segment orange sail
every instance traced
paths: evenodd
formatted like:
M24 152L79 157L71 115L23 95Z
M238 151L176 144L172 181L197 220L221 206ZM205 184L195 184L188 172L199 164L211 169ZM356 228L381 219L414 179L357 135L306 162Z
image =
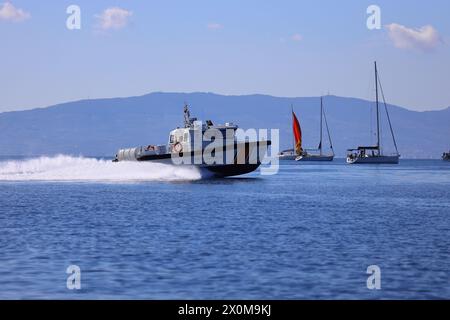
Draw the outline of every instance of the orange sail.
M293 120L293 132L295 140L295 150L296 154L300 155L303 151L302 146L302 133L300 125L298 120L294 112L292 112Z

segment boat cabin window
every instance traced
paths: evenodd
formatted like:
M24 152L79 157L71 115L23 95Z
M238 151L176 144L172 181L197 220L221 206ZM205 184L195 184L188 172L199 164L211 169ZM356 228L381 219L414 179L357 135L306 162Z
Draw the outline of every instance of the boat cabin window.
M174 143L174 135L170 135L170 143Z

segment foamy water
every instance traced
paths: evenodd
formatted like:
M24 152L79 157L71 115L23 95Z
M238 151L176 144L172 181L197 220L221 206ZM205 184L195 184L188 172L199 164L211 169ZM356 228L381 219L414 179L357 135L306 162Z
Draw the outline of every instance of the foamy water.
M173 166L164 164L144 162L122 162L114 163L109 160L100 160L92 158L76 157L62 155L52 157L42 157L24 160L12 160L0 162L0 180L7 181L170 181L197 180L201 178L201 174L196 168L192 167Z

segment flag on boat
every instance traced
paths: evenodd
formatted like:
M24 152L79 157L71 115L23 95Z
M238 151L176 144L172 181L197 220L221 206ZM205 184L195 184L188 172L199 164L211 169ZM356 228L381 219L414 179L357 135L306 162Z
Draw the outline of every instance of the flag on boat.
M295 140L295 150L296 154L300 155L303 151L302 146L302 133L300 125L298 120L294 112L292 112L293 120L293 132Z

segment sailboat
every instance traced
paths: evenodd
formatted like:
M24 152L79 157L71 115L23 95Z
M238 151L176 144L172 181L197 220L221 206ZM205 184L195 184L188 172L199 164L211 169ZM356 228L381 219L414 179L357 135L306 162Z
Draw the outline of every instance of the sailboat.
M326 117L323 106L323 96L320 99L320 138L319 145L317 149L309 149L301 150L295 160L298 161L333 161L334 157L334 152L332 143L331 136ZM323 151L323 120L325 120L325 124L330 145L331 154L325 154Z
M374 146L361 146L356 149L349 149L347 156L347 163L352 164L398 164L399 162L400 155L398 151L397 145L386 102L385 103L384 94L378 74L377 64L375 61L375 77L376 99L376 110L377 130L376 134L377 138L377 144ZM382 149L380 135L380 125L379 90L379 85L381 90L382 95L385 109L388 121L393 142L396 151L393 155L388 155L384 154Z
M334 153L329 129L326 117L323 106L323 97L321 97L320 116L320 138L319 145L317 149L303 149L302 144L302 133L301 126L292 108L293 131L294 143L294 148L290 150L286 150L280 153L279 158L281 160L311 161L333 161L334 157ZM323 122L324 120L330 145L331 153L329 154L325 154L323 148Z

